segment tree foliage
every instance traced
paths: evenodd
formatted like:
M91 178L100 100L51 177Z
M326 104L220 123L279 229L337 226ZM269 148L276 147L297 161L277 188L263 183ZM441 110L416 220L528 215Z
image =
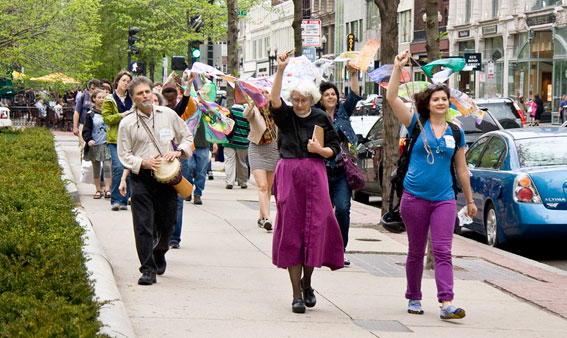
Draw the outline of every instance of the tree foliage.
M0 58L5 71L14 68L24 67L27 74L34 76L40 76L52 72L62 72L78 79L85 79L97 64L93 57L96 49L100 44L100 34L96 31L99 20L98 12L100 5L100 0L45 0L40 2L33 0L0 0Z
M103 34L101 52L99 56L100 66L96 71L96 76L110 78L119 70L127 67L128 28L132 26L140 28L140 41L136 44L140 49L140 55L133 56L134 59L143 60L148 64L160 59L164 54L169 55L177 54L188 55L188 41L203 41L209 35L214 41L224 36L226 32L226 6L222 3L211 4L208 0L180 0L162 1L140 0L102 0L100 29ZM203 24L199 27L190 27L199 16Z

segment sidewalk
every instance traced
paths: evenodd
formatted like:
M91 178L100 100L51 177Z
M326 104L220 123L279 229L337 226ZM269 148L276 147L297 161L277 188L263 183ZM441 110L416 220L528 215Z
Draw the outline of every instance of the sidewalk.
M274 267L271 262L271 234L256 226L258 215L257 192L253 183L246 189L225 190L221 173L216 172L215 180L207 181L201 207L185 201L181 248L167 252L167 272L152 286L137 286L139 264L136 253L130 211L111 211L109 200L93 200L94 186L77 183L81 202L112 265L116 281L137 337L437 337L565 337L567 333L566 309L567 277L557 271L459 237L454 242L455 266L455 304L466 309L468 317L459 321L441 321L439 317L435 283L430 271L424 276L423 287L425 316L410 315L406 312L404 263L408 245L404 234L393 234L382 231L376 224L380 217L378 209L353 202L348 253L352 266L333 272L326 268L315 271L313 282L317 297L317 306L303 315L291 313L291 289L287 271ZM74 176L78 180L80 169L77 141L71 134L57 134L56 139L65 151ZM271 205L275 215L275 203Z

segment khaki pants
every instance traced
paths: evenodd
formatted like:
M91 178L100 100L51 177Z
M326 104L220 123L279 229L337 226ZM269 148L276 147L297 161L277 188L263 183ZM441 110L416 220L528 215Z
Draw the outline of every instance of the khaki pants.
M79 142L79 146L80 150L81 158L83 157L83 151L85 147L85 143L86 144L82 136L83 129L85 124L79 123L79 128L78 126L79 132L79 136L78 134Z
M248 168L246 162L247 154L249 149L239 149L224 147L225 164L226 184L229 185L235 185L235 179L240 186L247 186L248 174Z

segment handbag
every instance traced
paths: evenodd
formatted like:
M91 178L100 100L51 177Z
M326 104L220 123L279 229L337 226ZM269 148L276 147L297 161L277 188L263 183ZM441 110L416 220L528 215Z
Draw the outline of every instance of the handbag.
M347 182L352 191L356 191L361 190L365 184L365 180L361 172L357 167L353 160L352 156L347 152L345 151L343 146L341 144L341 160L339 165L343 166Z

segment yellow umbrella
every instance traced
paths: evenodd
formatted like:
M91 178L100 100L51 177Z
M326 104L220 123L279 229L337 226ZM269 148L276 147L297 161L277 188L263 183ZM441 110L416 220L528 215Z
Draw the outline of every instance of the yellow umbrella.
M60 81L66 84L76 84L80 83L76 80L64 74L60 73L55 73L51 74L45 75L44 76L37 78L31 78L30 80L34 81L49 82L55 82Z
M26 78L27 76L24 74L17 71L13 71L12 74L13 79L16 80L22 80Z

